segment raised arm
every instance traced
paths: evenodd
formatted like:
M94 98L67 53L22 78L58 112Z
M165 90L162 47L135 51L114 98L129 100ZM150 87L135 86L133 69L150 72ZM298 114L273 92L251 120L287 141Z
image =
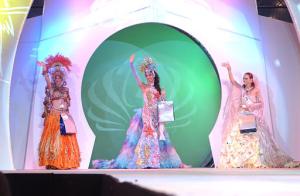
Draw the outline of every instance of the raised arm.
M38 61L37 63L38 65L43 67L43 72L42 73L45 79L47 86L48 89L52 88L51 87L51 82L47 71L46 64L44 62Z
M232 73L230 64L228 63L223 63L222 66L226 68L227 68L228 72L228 75L231 83L235 86L239 88L243 87L234 79L234 78Z
M134 54L130 56L130 65L131 69L136 81L137 81L138 86L142 89L144 86L144 85L140 79L133 64L135 56L134 55Z

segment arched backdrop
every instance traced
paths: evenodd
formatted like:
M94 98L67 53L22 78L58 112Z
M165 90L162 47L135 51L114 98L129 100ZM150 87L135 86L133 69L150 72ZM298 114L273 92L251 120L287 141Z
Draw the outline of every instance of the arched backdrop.
M298 113L297 107L300 94L292 88L297 81L293 76L299 74L299 47L294 38L296 34L292 25L285 24L263 19L257 15L256 1L193 0L166 0L162 1L132 0L129 5L127 1L113 0L106 1L100 0L88 0L84 1L70 0L53 0L45 2L43 16L27 19L18 47L18 53L14 57L15 47L10 47L8 63L4 63L4 53L9 50L1 48L1 73L6 76L0 78L1 110L0 122L1 126L1 139L0 157L2 169L33 169L38 168L38 144L43 125L41 117L45 83L41 74L42 70L36 66L35 61L42 60L50 54L62 53L70 58L73 63L72 70L69 74L68 82L72 99L70 108L78 129L78 139L81 151L81 168L88 168L94 144L95 136L85 116L81 98L82 80L85 69L92 55L103 42L112 35L121 30L136 24L151 22L167 24L184 30L201 42L213 58L220 77L222 94L219 114L209 136L213 156L216 165L218 164L219 154L221 147L221 136L224 117L224 107L228 93L228 77L226 71L218 65L225 61L230 61L233 68L233 73L237 80L241 80L242 72L251 71L259 78L265 103L265 115L267 122L274 131L276 139L284 150L294 157L299 159L299 150L298 133L299 122L295 113ZM299 11L297 0L291 0L292 4L288 4L299 33L298 16ZM24 150L26 148L26 159L24 165ZM157 61L161 63L160 57L154 56ZM163 79L162 83L168 81Z
M115 33L108 38L95 50L88 63L83 77L81 95L84 112L88 122L96 137L92 155L92 159L110 159L115 157L120 150L131 118L136 108L142 107L143 101L140 91L131 72L128 61L131 54L136 53L135 63L137 71L138 65L142 63L144 56L151 56L158 66L161 83L161 87L166 89L168 99L174 101L175 109L175 121L167 124L171 140L184 162L195 167L204 166L212 157L208 137L215 123L220 108L221 92L219 78L211 58L202 45L186 33L178 29L168 25L157 23L142 23L125 28ZM139 76L144 79L143 74Z

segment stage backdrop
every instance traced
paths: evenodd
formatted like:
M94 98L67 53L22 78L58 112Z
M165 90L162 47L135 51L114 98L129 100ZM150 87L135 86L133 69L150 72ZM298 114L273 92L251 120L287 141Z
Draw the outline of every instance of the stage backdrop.
M237 80L242 81L243 72L252 71L259 79L265 101L265 117L271 128L274 123L270 117L270 106L276 111L276 106L269 105L269 95L267 89L268 83L262 39L255 0L244 1L234 0L167 0L163 1L131 0L129 5L128 1L118 0L88 0L84 1L70 0L53 0L45 2L44 13L41 20L41 37L38 50L38 59L42 60L50 54L60 53L69 57L73 63L72 69L67 80L72 98L70 110L76 122L78 130L78 138L82 157L81 168L88 168L93 150L95 137L93 132L104 134L105 132L97 131L95 121L89 113L89 107L82 98L83 91L88 92L84 75L94 66L93 59L99 58L97 54L110 40L112 44L111 35L116 36L135 25L150 22L161 23L163 27L172 26L187 32L202 44L207 50L215 63L219 75L222 93L219 113L209 136L211 148L216 166L218 162L219 154L221 147L221 133L224 120L224 107L228 93L228 78L226 70L219 65L226 60L231 62L233 69L233 73ZM43 126L43 122L40 116L43 110L44 89L45 85L44 79L41 75L42 70L38 68L34 85L34 91L32 100L28 141L25 168L38 168L37 164L38 156L37 152L39 140ZM177 70L182 68L174 58L168 59L167 55L159 56L159 52L153 53L146 47L131 46L130 53L137 51L133 48L139 49L137 63L141 62L143 55L151 55L162 67L158 69L162 75L162 85L166 88L169 100L173 98L169 82L171 76L166 76L167 71L172 71L175 67L168 62L174 61ZM118 103L122 103L123 97L120 98L120 102L109 100L103 101L116 103L113 107L109 105L113 110L119 109L121 117L126 118L118 128L127 128L126 121L133 113L132 108L139 107L143 104L139 98L140 94L131 77L130 72L126 72L129 86L134 88L129 90L129 96L133 96L134 100L124 109L116 107ZM119 57L108 62L103 62L99 59L101 70L107 73L115 71L117 75L127 64L129 52L123 56L119 54L110 54ZM99 149L99 157L94 154L93 158L110 158L116 155L126 130L118 136L116 144L109 144L106 149ZM290 149L294 150L294 157L299 157L299 143L292 143ZM283 134L289 137L295 135L296 130L290 130L284 125ZM169 132L173 134L182 133L176 127L172 129L176 124L169 123ZM176 107L180 106L185 97L174 97ZM96 90L96 97L102 100L110 98L108 93L100 95ZM104 120L100 110L95 107L90 110L99 114L96 119ZM116 86L113 82L120 82L118 77L116 81L111 78L113 87L120 88L118 93L122 92L123 86ZM174 141L181 152L181 145L176 136L172 135ZM99 78L98 83L94 81L89 82L100 88L100 82L105 78ZM202 69L202 67L194 64L191 69ZM99 148L98 140L103 142L104 138L98 138L95 147ZM110 152L104 152L111 146L115 149ZM197 135L197 141L202 142L201 135ZM182 155L185 160L191 155ZM202 97L197 91L194 96ZM105 123L100 123L102 127L107 128ZM293 110L288 110L288 114L292 115ZM179 76L186 78L185 72ZM176 91L176 95L181 96L180 91ZM23 62L27 59L22 59L17 62ZM136 33L131 37L139 37ZM283 123L288 124L290 119ZM183 65L188 66L184 60ZM215 80L217 74L213 73ZM109 120L116 123L115 119ZM197 78L197 82L203 81ZM204 157L201 153L198 157ZM103 150L103 157L100 152ZM7 94L4 99L8 99ZM176 79L172 82L177 83ZM177 113L181 115L178 109Z
M134 113L134 109L143 107L143 98L129 67L129 56L134 53L136 54L135 64L137 71L145 56L151 56L157 65L162 88L166 90L168 100L173 100L175 107L175 121L167 124L171 140L177 151L186 164L196 167L204 166L212 158L208 136L215 123L220 108L221 96L220 82L212 60L204 48L194 39L186 33L168 25L156 23L145 23L128 27L112 35L97 48L90 59L84 74L81 95L85 116L96 136L96 140L91 159L110 159L115 157L121 149L131 117ZM139 77L145 80L142 73Z

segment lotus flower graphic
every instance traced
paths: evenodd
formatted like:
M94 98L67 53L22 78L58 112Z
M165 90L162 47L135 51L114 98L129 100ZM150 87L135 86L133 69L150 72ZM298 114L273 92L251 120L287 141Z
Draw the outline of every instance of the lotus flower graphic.
M129 56L134 53L136 57L134 63L137 71L139 66L143 61L144 57L151 57L158 66L157 71L160 78L160 86L165 89L167 100L173 100L175 121L165 124L173 144L185 163L198 166L208 158L211 154L208 135L213 127L219 111L221 98L220 82L212 60L205 49L193 39L177 29L167 25L155 23L144 23L131 26L121 30L112 35L97 48L91 57L85 70L81 90L83 109L87 120L96 137L92 159L111 159L117 155L121 147L132 116L134 116L136 109L144 107L142 94L131 72L129 64ZM145 81L144 75L139 72L140 78Z

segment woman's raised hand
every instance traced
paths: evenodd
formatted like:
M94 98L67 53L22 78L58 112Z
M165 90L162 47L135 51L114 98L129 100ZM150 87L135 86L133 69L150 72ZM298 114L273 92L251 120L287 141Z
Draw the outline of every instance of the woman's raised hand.
M139 77L137 73L136 72L135 68L133 64L135 56L133 53L130 57L130 61L129 59L130 63L130 67L134 77L136 79L137 83L139 86L140 87L142 88L143 85L142 82Z
M37 61L37 65L40 65L38 66L44 67L46 64L45 63L41 61Z
M135 55L133 53L130 57L130 63L131 65L134 61Z
M223 62L221 65L227 69L229 77L231 83L237 87L239 88L243 87L234 79L231 69L231 67L229 63L229 62Z
M37 65L43 67L43 71L46 71L47 69L46 64L45 63L41 61L37 61Z
M229 63L230 62L224 62L223 61L222 66L228 69L231 69L231 67Z

